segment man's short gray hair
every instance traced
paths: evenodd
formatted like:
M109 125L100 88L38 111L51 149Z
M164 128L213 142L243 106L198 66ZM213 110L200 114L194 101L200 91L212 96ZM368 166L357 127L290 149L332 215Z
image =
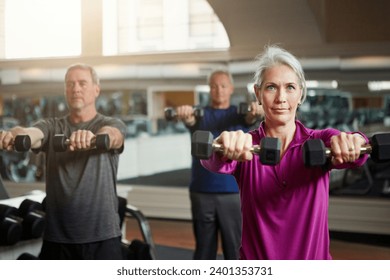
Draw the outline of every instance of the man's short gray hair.
M218 69L220 70L215 70L210 73L207 78L207 83L210 84L210 82L213 77L213 76L221 74L226 75L229 79L232 85L234 82L233 78L230 72L226 70L224 70Z
M90 72L92 79L93 83L97 85L100 85L100 81L98 76L97 73L93 67L87 64L81 63L77 63L68 67L68 68L65 75L65 81L66 79L68 74L71 70L76 69L80 69L87 70Z

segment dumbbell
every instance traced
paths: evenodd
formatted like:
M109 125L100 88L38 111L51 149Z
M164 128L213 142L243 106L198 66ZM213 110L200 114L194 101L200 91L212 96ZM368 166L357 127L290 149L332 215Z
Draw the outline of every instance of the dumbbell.
M199 159L209 159L211 156L213 151L223 151L222 145L215 143L213 137L212 133L208 131L199 130L194 132L192 136L191 149L191 155ZM260 145L256 145L251 147L251 152L259 155L260 162L265 165L275 165L279 163L280 159L280 150L281 144L278 138L265 137L261 141Z
M13 245L17 243L21 239L23 230L22 222L22 218L18 216L18 209L14 207L8 205L0 204L0 245Z
M14 151L21 152L25 152L31 149L31 140L29 136L30 135L17 135L14 139L12 145Z
M165 118L167 121L171 121L175 119L177 115L176 111L174 108L170 107L166 108L165 108L164 112ZM202 108L196 107L192 107L194 108L193 113L194 117L197 119L201 119L204 115L204 111Z
M381 134L377 134L372 136L370 140L370 144L361 147L360 152L361 155L366 154L370 154L370 156L374 162L384 162L390 160L390 133L383 133ZM325 146L321 139L310 139L305 142L302 149L303 155L304 164L307 166L318 166L325 165L326 161L331 155L331 150Z
M110 140L108 134L97 134L92 140L92 149L96 149L100 151L108 151L110 146ZM54 151L59 152L63 152L67 150L69 145L70 145L70 140L63 134L56 134L53 139L53 145Z
M45 224L45 215L42 204L38 202L28 199L23 200L18 209L19 215L23 220L22 224L23 228L22 239L26 239L35 238L41 237L43 233Z

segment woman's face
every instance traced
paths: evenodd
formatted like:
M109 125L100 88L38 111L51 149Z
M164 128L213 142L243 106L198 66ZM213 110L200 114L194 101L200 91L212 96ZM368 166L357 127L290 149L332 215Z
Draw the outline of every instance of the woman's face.
M289 67L285 65L276 65L271 68L265 70L262 83L260 87L255 86L256 96L263 106L266 122L276 125L284 125L290 122L294 122L295 120L297 109L302 96L302 91L298 77L294 71Z

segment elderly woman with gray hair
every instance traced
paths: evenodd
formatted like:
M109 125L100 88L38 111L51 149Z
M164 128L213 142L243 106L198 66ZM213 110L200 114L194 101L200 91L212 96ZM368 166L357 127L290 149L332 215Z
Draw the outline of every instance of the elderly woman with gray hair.
M214 152L210 159L200 160L203 166L213 172L234 175L239 185L242 221L242 235L240 253L240 259L331 259L328 220L329 182L330 169L350 168L363 165L368 155L360 156L360 147L368 142L367 137L361 133L345 133L332 128L317 130L309 129L297 119L297 109L304 102L307 92L303 69L297 58L287 51L277 46L266 46L265 50L257 58L257 67L255 75L255 93L264 110L264 120L257 129L246 133L240 131L222 132L214 141L222 146L222 151ZM330 147L331 155L327 165L321 166L306 166L302 157L304 142L311 139L321 139L326 147ZM266 137L278 138L280 142L280 161L274 165L263 164L251 151L252 146L260 144L261 140Z

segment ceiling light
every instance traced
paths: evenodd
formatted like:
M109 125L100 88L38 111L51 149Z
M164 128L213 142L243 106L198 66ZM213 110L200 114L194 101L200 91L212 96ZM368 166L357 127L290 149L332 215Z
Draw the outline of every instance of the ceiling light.
M368 83L368 87L370 91L377 91L390 90L390 81L369 81Z
M337 81L333 80L329 81L309 80L305 82L307 83L306 84L307 88L314 88L331 89L335 89L339 86L338 85Z

